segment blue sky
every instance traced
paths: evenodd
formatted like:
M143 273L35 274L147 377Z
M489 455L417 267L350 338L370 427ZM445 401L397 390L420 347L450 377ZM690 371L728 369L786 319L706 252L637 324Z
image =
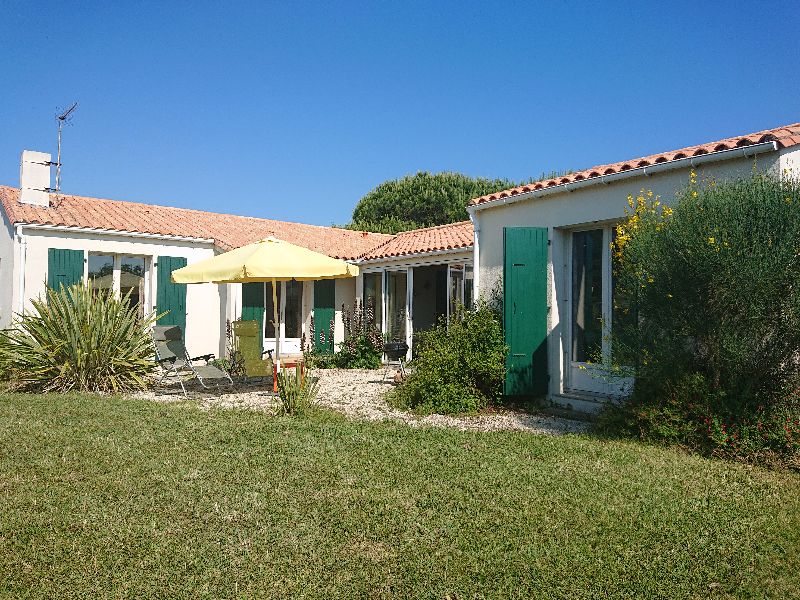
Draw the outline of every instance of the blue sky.
M314 3L126 3L0 3L4 23L0 67L6 87L0 99L0 184L17 185L21 149L55 151L55 109L80 101L72 125L65 130L63 184L64 192L330 225L347 222L358 199L380 182L419 171L457 171L476 176L523 179L552 170L577 169L799 121L800 2L609 3L328 2Z

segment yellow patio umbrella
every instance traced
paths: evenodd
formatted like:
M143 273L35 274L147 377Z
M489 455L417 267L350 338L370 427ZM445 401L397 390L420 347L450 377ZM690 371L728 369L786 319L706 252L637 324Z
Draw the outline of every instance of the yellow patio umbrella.
M359 271L357 266L293 244L270 237L173 271L171 276L173 283L229 283L272 282L274 321L276 329L276 361L280 360L280 336L278 332L278 312L276 282L294 280L299 281L356 277Z

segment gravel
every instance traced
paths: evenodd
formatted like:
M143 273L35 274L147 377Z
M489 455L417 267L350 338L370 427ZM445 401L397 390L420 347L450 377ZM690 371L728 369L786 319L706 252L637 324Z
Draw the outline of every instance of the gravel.
M487 431L513 430L552 435L584 432L589 425L585 422L512 410L504 410L472 416L450 416L434 414L422 417L390 407L384 399L385 394L393 387L391 370L384 379L384 370L346 370L333 369L316 371L315 375L320 377L319 404L337 411L352 419L362 419L372 421L400 421L412 427L452 427L460 430ZM274 412L277 404L270 384L237 384L232 387L204 390L195 382L190 382L187 386L190 398L196 400L201 409L208 410L214 408L236 408ZM185 400L178 385L177 390L166 393L148 392L137 396L160 402L181 402Z

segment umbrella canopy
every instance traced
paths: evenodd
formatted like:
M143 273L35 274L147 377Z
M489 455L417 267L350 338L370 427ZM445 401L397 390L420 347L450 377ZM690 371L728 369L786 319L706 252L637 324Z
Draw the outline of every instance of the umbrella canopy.
M227 283L272 282L274 321L276 328L276 360L280 360L280 345L278 331L278 311L276 282L294 280L298 281L355 277L359 271L358 267L341 260L332 258L320 253L270 237L256 242L173 271L171 277L173 283Z
M177 283L229 283L332 279L358 276L358 267L341 260L332 258L320 253L270 237L176 270L172 272L172 282Z

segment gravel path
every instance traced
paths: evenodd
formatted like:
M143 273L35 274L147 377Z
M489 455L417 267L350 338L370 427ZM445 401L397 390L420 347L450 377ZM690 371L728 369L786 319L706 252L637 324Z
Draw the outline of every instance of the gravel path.
M456 417L441 415L430 415L422 417L390 407L384 399L384 394L393 387L389 377L383 380L384 370L332 370L317 370L314 374L320 376L319 404L333 409L353 419L364 419L372 421L394 420L403 422L413 427L452 427L462 430L486 431L509 430L525 431L542 434L580 433L587 429L588 424L580 421L508 410L474 416ZM202 409L220 408L241 408L271 412L275 410L276 402L270 388L260 385L238 385L233 388L222 388L218 394L214 391L206 391L195 384L189 387L190 397L197 400ZM184 400L179 387L176 394L158 394L151 392L138 396L161 402L179 402Z

